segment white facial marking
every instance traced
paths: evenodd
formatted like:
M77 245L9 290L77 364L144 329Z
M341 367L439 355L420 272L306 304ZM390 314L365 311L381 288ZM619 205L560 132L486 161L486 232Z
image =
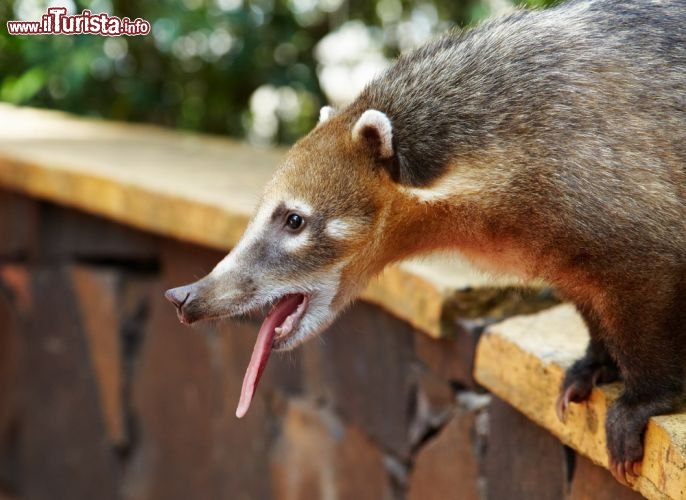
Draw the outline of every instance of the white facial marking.
M324 106L320 109L318 125L328 120L335 114L335 110L333 107L329 106Z
M311 205L301 200L294 199L296 200L285 200L284 203L287 208L288 212L296 212L306 218L311 216L314 211Z
M264 236L265 232L269 230L272 215L277 206L282 203L280 199L276 198L275 199L264 203L260 206L257 212L247 227L245 232L238 243L226 257L216 265L212 272L216 276L229 272L238 265L242 254L254 244L258 240ZM294 199L283 201L287 208L287 213L296 212L301 215L306 219L313 214L313 210L312 206L302 200ZM285 248L289 251L295 251L307 244L307 237L304 232L297 235L287 235L284 244Z
M310 232L307 226L300 233L294 234L285 234L283 242L283 246L286 251L293 253L307 246L309 242ZM287 213L296 212L305 218L305 224L307 225L307 219L312 216L313 212L312 206L301 200L294 199L283 202L287 208Z
M293 253L307 246L309 241L309 230L304 230L297 234L285 234L283 242L283 246L286 251Z
M297 328L295 333L284 347L286 349L292 349L303 342L310 337L320 332L331 324L335 318L336 311L332 308L332 303L339 291L342 271L345 263L339 263L339 264L327 270L314 282L308 283L307 290L303 290L310 294L310 301L306 312Z
M378 136L380 141L380 148L379 153L382 158L389 158L393 156L392 136L392 125L387 115L377 110L371 109L364 112L353 127L352 134L354 140L359 140L365 129L373 129Z
M325 229L327 235L335 239L340 240L348 238L354 235L353 225L344 219L337 218L339 219L333 219L328 222Z
M279 202L273 201L271 202L265 202L259 209L247 227L243 235L237 244L226 257L219 262L211 272L216 276L229 272L236 267L242 254L249 248L260 238L261 238L266 230L272 214Z

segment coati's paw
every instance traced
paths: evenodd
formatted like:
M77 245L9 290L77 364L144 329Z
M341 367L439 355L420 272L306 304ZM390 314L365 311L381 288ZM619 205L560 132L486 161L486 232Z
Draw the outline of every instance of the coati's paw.
M588 400L594 386L598 383L608 383L617 380L618 374L616 367L607 365L598 365L590 366L585 358L574 363L567 371L563 382L561 386L558 398L556 404L556 412L558 417L561 422L565 421L567 408L571 402L579 403Z
M638 411L627 406L621 398L609 409L606 424L606 431L610 470L613 476L621 483L627 485L633 482L640 473L640 466L644 451L643 444L643 435L648 420L642 416L644 412Z

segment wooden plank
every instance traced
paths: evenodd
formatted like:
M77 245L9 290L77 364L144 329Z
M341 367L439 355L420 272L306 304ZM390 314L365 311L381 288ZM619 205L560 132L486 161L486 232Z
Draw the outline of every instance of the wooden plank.
M488 450L485 461L485 472L489 499L521 500L540 499L564 499L566 487L566 463L564 449L559 441L531 421L498 398L493 398L488 410L489 425Z
M610 384L594 390L588 403L571 405L566 423L560 422L555 413L554 405L565 368L583 354L588 337L587 330L572 305L562 305L534 315L516 317L490 327L481 339L477 351L475 375L479 382L567 444L597 464L607 467L607 457L604 424L608 407L620 393L621 383ZM645 455L641 475L633 487L648 498L686 499L686 413L682 413L655 417L650 420L645 437Z
M103 438L107 433L91 363L77 297L71 283L70 270L66 265L52 268L41 267L30 270L29 308L21 314L22 355L21 412L18 439L22 446L18 455L22 498L44 500L100 499L105 500L117 498L117 486L121 477L121 472L109 441Z

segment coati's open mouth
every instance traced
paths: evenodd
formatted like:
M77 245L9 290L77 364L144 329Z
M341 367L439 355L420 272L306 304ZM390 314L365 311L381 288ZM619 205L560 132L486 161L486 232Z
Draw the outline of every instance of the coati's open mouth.
M236 412L238 418L243 417L247 412L258 384L267 362L272 349L278 349L284 345L297 329L309 303L309 296L301 293L284 295L272 308L265 318L260 328L251 358L245 374L238 406Z

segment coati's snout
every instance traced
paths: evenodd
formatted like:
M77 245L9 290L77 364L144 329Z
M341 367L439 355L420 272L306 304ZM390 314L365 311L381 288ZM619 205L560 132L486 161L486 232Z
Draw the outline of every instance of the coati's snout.
M313 295L317 295L317 289L306 290L295 281L286 279L290 269L279 269L278 261L284 261L286 256L279 252L278 245L273 246L265 235L254 236L243 239L229 255L224 259L205 277L193 283L167 290L164 297L175 306L179 322L190 325L202 320L241 316L254 312L271 308L269 315L276 314L280 320L272 325L273 337L272 346L276 349L287 349L291 347L290 342L297 343L291 338L303 335L301 322Z
M219 298L217 287L218 283L209 275L204 278L188 285L180 286L166 291L165 296L176 308L177 317L181 323L190 325L198 321L231 315L232 304L227 300L222 302ZM240 293L233 297L233 302L245 302L247 297ZM236 287L238 291L244 287Z

